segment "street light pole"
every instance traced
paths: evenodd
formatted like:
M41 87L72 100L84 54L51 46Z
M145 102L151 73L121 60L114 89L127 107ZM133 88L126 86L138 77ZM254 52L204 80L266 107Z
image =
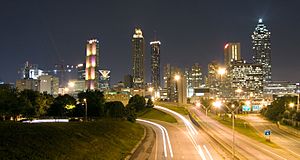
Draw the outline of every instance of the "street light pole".
M299 97L300 99L300 93L298 94L297 103L297 112L299 112L300 110Z
M87 100L88 99L84 98L85 106L85 120L87 123Z
M235 111L240 107L238 106L237 108L233 108L236 106L233 105L231 106L232 108L228 107L227 105L223 104L226 107L230 110L232 118L232 159L234 159L235 155ZM222 104L222 103L219 101L215 101L213 105L216 107L220 108Z

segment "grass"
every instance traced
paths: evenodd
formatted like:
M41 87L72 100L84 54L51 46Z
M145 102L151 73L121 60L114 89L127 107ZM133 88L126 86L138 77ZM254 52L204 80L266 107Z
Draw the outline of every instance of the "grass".
M155 105L157 105L167 108L176 112L183 115L188 115L188 110L186 108L189 106L187 105L180 104L178 107L177 103L167 102L155 102Z
M235 131L236 131L255 140L272 147L277 148L279 147L275 144L276 143L266 141L265 137L262 135L261 135L251 126L244 120L239 118L236 118L235 121ZM209 114L210 116L211 117L215 119L222 124L229 128L232 128L232 118L226 117L221 117L213 114Z
M177 120L172 116L159 110L152 108L147 108L146 110L138 115L139 118L149 119L153 119L167 122L172 123L177 123Z
M34 160L43 159L103 159L107 160L112 159L124 159L143 136L143 128L138 124L126 121L108 120L101 120L96 122L80 123L81 122L59 123L27 124L7 122L0 122L0 155L1 159L30 159Z

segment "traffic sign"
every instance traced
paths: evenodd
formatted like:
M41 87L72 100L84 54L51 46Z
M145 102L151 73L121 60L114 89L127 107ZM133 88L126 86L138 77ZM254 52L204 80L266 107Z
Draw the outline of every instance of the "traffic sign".
M252 107L252 111L259 111L260 110L260 106L258 105L253 105Z
M242 107L242 111L245 111L250 112L251 110L250 106L245 105L243 106Z
M270 136L271 135L271 131L269 130L265 130L264 132L265 136Z

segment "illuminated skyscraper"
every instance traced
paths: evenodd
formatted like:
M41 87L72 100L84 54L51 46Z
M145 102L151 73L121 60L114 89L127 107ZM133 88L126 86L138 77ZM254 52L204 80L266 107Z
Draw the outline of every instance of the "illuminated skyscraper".
M105 91L110 89L110 72L112 71L108 70L99 70L100 74L99 79L99 88L101 91Z
M99 71L98 73L99 67L99 41L96 39L91 39L90 41L89 39L86 48L86 68L85 72L86 88L87 89L93 90L98 89Z
M266 83L271 81L271 43L270 39L271 33L263 23L262 19L259 19L259 21L252 35L252 47L254 55L253 58L255 63L260 64L262 64L263 79L263 83Z
M231 62L237 61L241 60L241 54L240 47L240 43L227 43L224 48L224 61L225 65L229 67Z
M160 48L161 42L159 41L152 41L151 43L150 41L151 51L151 80L152 86L153 86L155 90L159 89L160 85L160 53Z
M133 82L134 88L144 88L145 80L145 68L144 64L145 60L145 47L144 38L142 32L143 31L139 28L135 28L135 31L133 35L132 42L132 70Z

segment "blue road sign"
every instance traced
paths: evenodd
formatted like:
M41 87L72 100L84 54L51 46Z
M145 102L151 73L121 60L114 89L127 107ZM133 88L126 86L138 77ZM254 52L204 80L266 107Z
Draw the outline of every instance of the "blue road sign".
M246 105L242 106L242 111L245 111L250 112L251 111L251 107Z
M253 105L252 107L252 111L259 111L260 110L260 106L258 105Z
M265 130L264 132L265 136L270 136L271 132L270 130Z

